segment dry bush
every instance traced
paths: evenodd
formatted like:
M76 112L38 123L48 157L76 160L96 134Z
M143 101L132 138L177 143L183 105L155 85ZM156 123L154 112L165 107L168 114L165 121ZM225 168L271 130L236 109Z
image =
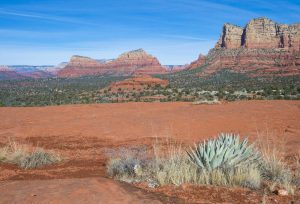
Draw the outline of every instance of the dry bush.
M260 164L260 170L263 178L271 182L272 188L278 187L286 189L289 193L294 194L294 187L292 184L292 172L288 165L284 162L282 158L283 158L282 154L284 153L285 145L283 141L280 141L280 139L275 137L274 133L267 133L269 132L264 133L258 132L257 134L258 138L257 139L257 143L263 159ZM269 138L277 140L277 143L271 141ZM270 134L274 134L271 136L270 138Z
M28 154L21 159L18 164L21 168L28 169L37 168L57 163L61 161L62 159L59 155L52 152L47 152L44 150L39 148L34 151Z
M293 181L293 182L296 186L300 187L300 155L297 155L296 158L296 164L295 175Z
M27 146L19 144L13 141L9 141L7 145L1 148L0 149L0 162L9 163L15 164L22 168L27 169L36 168L60 162L62 159L59 155L52 152L47 152L44 150L40 148L38 148L32 151Z
M171 146L169 150L166 155L156 153L156 161L157 167L155 176L159 184L163 185L168 184L172 184L179 185L184 183L201 184L213 185L224 186L240 186L252 188L260 188L261 178L259 170L255 165L251 166L239 167L237 168L233 167L229 169L216 169L209 171L201 169L192 162L190 160L185 150L182 149L182 146Z
M147 154L148 148L144 146L139 146L135 147L124 148L124 147L116 149L115 150L111 149L106 150L106 155L109 159L106 167L108 175L122 181L130 182L135 182L144 180L148 173L142 170L153 169L149 167L151 162L148 158Z
M107 171L109 175L118 179L129 182L154 181L160 185L169 185L167 184L179 185L186 183L202 185L235 186L240 186L255 189L259 189L264 179L268 185L265 190L273 191L279 188L285 188L290 194L294 194L295 190L295 185L299 186L300 180L300 156L298 159L298 165L294 177L289 167L285 164L281 158L284 151L284 145L281 147L269 141L269 137L258 133L258 138L254 149L258 152L260 159L252 163L240 165L230 165L225 167L211 168L213 169L202 168L194 163L188 155L185 147L179 144L159 144L158 142L153 145L151 156L147 150L147 156L139 148L118 150L118 154L114 153L110 158L107 167Z
M176 146L168 146L166 153L160 150L159 144L158 146L157 144L153 146L155 155L154 164L154 176L160 185L164 185L169 184L179 185L185 183L197 183L198 175L198 170L197 166L191 163L186 153L180 145Z
M256 166L251 166L228 169L217 169L210 171L204 171L191 162L184 148L180 145L168 145L166 147L156 143L153 147L154 155L149 159L145 159L145 157L132 157L133 154L127 148L126 154L122 154L122 156L110 158L107 165L107 171L109 175L117 179L129 182L135 182L153 180L160 185L168 185L166 184L180 185L184 183L232 186L240 186L252 188L259 188L261 181L260 173Z

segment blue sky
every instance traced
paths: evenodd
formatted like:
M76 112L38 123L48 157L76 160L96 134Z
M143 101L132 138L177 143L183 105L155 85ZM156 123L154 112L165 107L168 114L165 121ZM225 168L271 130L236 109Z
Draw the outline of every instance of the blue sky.
M300 22L300 0L294 0L160 0L30 0L0 0L0 64L10 65L15 64L29 64L33 65L46 64L57 64L63 61L68 61L72 54L78 54L98 59L107 58L115 58L123 52L134 49L142 48L159 59L162 64L186 64L197 58L200 53L206 54L209 49L213 47L221 32L222 25L227 22L243 26L252 18L264 16L280 23L295 23Z

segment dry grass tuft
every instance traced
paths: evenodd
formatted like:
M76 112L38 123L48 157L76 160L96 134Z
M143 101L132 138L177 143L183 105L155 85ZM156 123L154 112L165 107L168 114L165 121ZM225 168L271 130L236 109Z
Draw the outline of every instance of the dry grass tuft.
M295 186L292 183L293 179L292 172L288 165L282 160L285 147L284 142L277 138L277 143L271 141L269 138L274 138L274 134L272 137L268 137L270 133L258 133L258 146L260 151L262 155L263 160L260 165L260 170L262 174L263 178L271 182L271 186L268 188L274 189L277 187L286 189L290 194L294 194L295 190Z
M180 145L167 145L166 149L162 146L156 143L153 147L153 158L145 160L140 158L132 158L131 153L123 154L123 158L110 158L110 159L107 165L107 171L109 175L117 179L129 182L133 182L152 180L156 182L160 185L165 185L172 184L177 186L186 183L202 185L237 186L241 186L255 189L260 187L261 179L259 169L255 166L251 166L228 169L216 169L212 171L206 171L202 170L190 161L185 149ZM140 171L136 170L140 167Z
M34 149L36 150L30 151L30 150L27 146L19 144L13 141L9 141L9 143L5 146L1 148L0 149L0 162L9 163L15 164L22 168L27 169L37 168L40 167L60 162L62 159L59 155L52 152L47 152L44 150L40 148Z

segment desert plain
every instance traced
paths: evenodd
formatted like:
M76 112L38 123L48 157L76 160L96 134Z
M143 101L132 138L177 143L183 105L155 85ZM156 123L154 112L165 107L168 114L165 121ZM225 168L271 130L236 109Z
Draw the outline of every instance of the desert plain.
M186 184L178 186L166 186L155 188L150 188L144 183L134 185L115 180L109 177L106 172L107 150L123 147L151 147L155 141L175 141L184 145L191 145L209 138L216 137L220 132L236 133L243 137L248 137L251 142L257 141L259 136L269 140L284 150L282 154L288 163L295 155L299 154L300 144L299 136L300 132L300 101L273 101L247 101L225 102L215 105L194 105L188 102L156 103L129 103L107 104L72 105L40 107L0 107L0 144L5 145L9 141L14 141L34 147L39 147L59 153L64 159L61 163L30 170L24 170L12 164L0 163L0 180L1 203L217 203L260 203L264 195L263 191L258 191L236 187L231 188L211 186L194 186ZM288 203L292 201L299 202L299 190L295 195L291 196L268 195L265 199L270 203Z

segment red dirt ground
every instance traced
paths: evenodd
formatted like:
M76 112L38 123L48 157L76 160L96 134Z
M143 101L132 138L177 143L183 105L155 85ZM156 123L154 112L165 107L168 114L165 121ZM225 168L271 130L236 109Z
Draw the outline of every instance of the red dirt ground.
M13 165L0 164L0 203L259 203L263 198L263 192L245 189L201 186L162 187L155 189L149 189L141 185L136 187L109 179L105 174L106 152L107 148L113 148L125 146L150 145L158 138L168 138L189 144L198 141L214 136L221 132L233 132L249 136L251 140L255 139L258 132L268 133L269 139L279 143L284 142L285 157L289 158L299 153L300 145L300 101L246 101L242 102L225 103L220 105L193 105L189 103L135 103L84 105L73 105L50 107L8 108L0 108L0 146L4 145L8 140L14 140L26 144L45 148L62 154L65 160L60 164L33 170L22 170ZM268 203L286 203L299 198L290 196L284 197L269 195L266 199Z

